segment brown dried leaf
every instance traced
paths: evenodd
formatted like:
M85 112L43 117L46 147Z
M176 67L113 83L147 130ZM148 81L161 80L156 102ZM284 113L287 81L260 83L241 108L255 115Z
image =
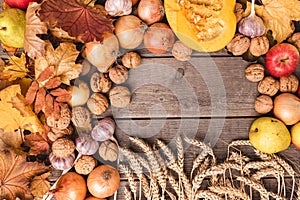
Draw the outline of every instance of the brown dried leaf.
M52 76L53 78L54 72L54 66L50 65L52 66L47 66L39 75L37 79L38 82L42 82L47 80L51 78Z
M61 85L61 82L60 77L55 77L53 78L52 78L45 83L44 87L47 89L53 89Z
M29 71L26 66L26 57L24 53L22 53L20 57L14 56L9 57L9 64L5 66L3 72L2 71L2 76L7 76L10 78L7 80L11 81L16 80L16 79L25 77Z
M19 85L12 85L0 91L0 114L1 118L0 123L0 127L4 129L4 132L12 132L18 129L24 130L28 130L32 132L43 132L45 131L44 127L33 111L30 108L30 106L26 106L25 99L21 94L21 90Z
M30 190L32 194L33 195L35 200L39 199L43 199L43 196L49 191L50 187L50 182L46 180L50 175L50 171L39 176L35 176L31 182L30 185Z
M56 96L61 96L66 95L71 93L66 90L61 88L58 88L53 90L49 93L52 95L58 97Z
M19 130L12 132L4 132L4 130L0 128L0 149L12 148L18 150L20 150L21 145L23 142L23 133Z
M17 155L12 149L7 149L0 152L0 183L1 181L0 189L1 193L0 194L0 199L14 199L18 198L24 200L28 200L33 199L29 188L30 179L39 174L46 172L49 169L45 165L37 162L26 162L26 154L21 155Z
M26 14L26 24L24 45L24 49L27 53L30 58L34 59L37 57L43 56L45 53L45 41L41 40L37 35L38 34L46 34L48 29L46 23L42 22L36 14L36 11L40 8L40 4L38 4L34 2L35 3L30 3L27 9Z
M25 97L26 103L27 105L31 105L34 101L36 96L36 94L39 88L39 84L36 81L32 82L32 83L27 92Z
M37 93L35 102L34 109L35 113L38 114L43 108L45 104L46 91L47 90L43 87L39 89Z
M25 135L25 145L29 147L30 147L30 149L29 154L34 155L40 154L48 151L50 147L48 142L46 133L32 133L28 135Z
M48 23L51 26L62 28L64 30L69 33L70 36L75 37L84 43L94 41L102 41L104 32L113 32L113 21L104 9L99 9L88 6L82 4L76 0L63 0L59 1L55 0L48 0L41 3L41 8L38 13L41 20Z
M67 102L71 100L72 98L71 94L65 94L67 95L62 95L57 97L55 100L58 102L62 103L63 102Z
M60 117L60 106L58 102L54 101L53 114L55 120L58 120Z
M47 43L46 48L46 52L45 56L37 58L35 64L35 70L36 76L38 76L49 66L54 66L55 71L54 76L56 76L60 77L62 83L69 85L70 85L70 80L74 79L78 77L82 69L82 65L80 64L76 64L75 62L79 54L79 52L76 48L75 43L65 42L59 45L54 51L54 49L51 43Z
M54 99L51 94L47 94L45 100L46 101L45 104L45 109L44 113L46 118L51 115L51 114L54 110Z

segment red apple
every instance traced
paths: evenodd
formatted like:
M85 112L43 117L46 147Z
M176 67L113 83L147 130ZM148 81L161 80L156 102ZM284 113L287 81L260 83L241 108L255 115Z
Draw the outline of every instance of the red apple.
M274 46L267 52L266 56L266 60L265 66L268 71L272 76L277 77L287 76L293 73L296 69L298 65L299 61L299 54L298 49L294 46L288 43L281 43Z
M39 0L5 0L5 3L11 7L16 8L22 9L26 9L28 6L30 2L36 2Z
M300 122L296 123L296 124L292 126L291 131L292 142L295 147L300 150Z

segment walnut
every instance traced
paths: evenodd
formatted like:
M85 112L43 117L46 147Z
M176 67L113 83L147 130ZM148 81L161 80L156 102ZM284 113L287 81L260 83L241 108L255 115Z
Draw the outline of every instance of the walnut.
M270 47L268 38L265 36L261 36L253 38L252 37L250 44L249 50L252 55L258 57L267 53Z
M61 108L60 112L60 116L59 119L56 119L54 115L54 113L48 117L47 116L46 122L48 126L52 128L65 129L68 127L71 121L71 113L70 109L66 106L65 108Z
M107 141L102 142L99 147L98 152L101 158L104 160L113 162L117 160L119 155L118 147L116 143L110 140L105 140Z
M256 112L257 112L261 114L266 114L272 110L273 108L273 101L271 97L267 95L261 95L255 99L255 103L254 105Z
M128 72L127 68L121 65L118 65L114 67L109 69L109 77L114 83L119 84L126 82L126 81L128 78Z
M74 126L78 127L87 128L91 128L91 123L90 112L87 108L80 106L76 106L78 107L73 107L72 112L72 121L74 125Z
M252 64L248 66L245 70L245 75L248 80L252 82L257 82L261 81L264 77L264 66L260 64Z
M234 37L226 47L228 51L232 53L233 55L238 56L243 54L247 51L250 46L250 39L247 37L241 34L237 33Z
M235 6L235 11L234 12L236 16L236 23L237 23L243 18L244 8L243 10L243 5L240 3L236 3Z
M106 111L108 109L109 105L107 98L103 95L99 93L93 93L89 99L88 98L87 105L88 107L91 112L96 115L100 115Z
M281 77L279 81L280 83L280 91L283 92L287 92L294 93L298 90L299 82L298 78L295 75L291 74L292 75L286 76Z
M258 86L258 90L261 94L265 94L270 96L274 96L279 90L279 81L275 79L271 76L268 76L266 77L259 82Z
M107 73L102 73L96 72L92 74L90 81L91 90L94 92L98 92L105 93L109 91L112 85L112 83L110 79L109 78Z
M88 155L82 155L77 161L74 166L76 172L79 174L87 175L88 174L95 168L97 164L97 160L93 157Z
M73 141L67 138L59 138L53 142L52 147L52 152L55 156L59 157L64 158L74 153L75 147L75 145Z
M67 135L71 135L73 132L73 127L69 125L66 129L63 129L51 128L49 132L48 130L47 136L49 140L53 142L59 138L64 136Z
M300 32L296 32L298 33L294 33L288 40L288 42L292 44L297 47L300 52Z
M115 107L122 108L123 108L129 105L131 100L131 94L128 88L127 88L123 86L117 86L113 88L112 88L109 93L109 97L111 105Z
M191 58L192 50L192 49L183 44L181 41L177 40L174 44L172 50L172 54L174 57L176 59L180 61L186 61L190 59Z
M138 53L134 52L129 52L125 53L122 57L122 63L125 67L130 68L134 68L138 67L141 63L141 57Z

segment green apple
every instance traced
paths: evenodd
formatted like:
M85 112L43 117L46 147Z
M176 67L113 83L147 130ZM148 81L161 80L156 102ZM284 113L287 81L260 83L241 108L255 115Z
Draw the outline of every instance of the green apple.
M296 124L292 126L291 131L292 142L295 147L300 150L300 122L296 123Z
M22 48L24 45L24 37L26 22L25 16L25 12L24 11L17 8L10 8L3 10L0 14L0 39L2 43L8 46L18 48Z
M286 149L290 146L291 142L291 137L290 133L288 129L284 123L278 119L271 117L261 117L255 120L254 120L250 128L249 135L249 139L251 144L258 150L262 152L272 154L272 153L276 153L282 151Z

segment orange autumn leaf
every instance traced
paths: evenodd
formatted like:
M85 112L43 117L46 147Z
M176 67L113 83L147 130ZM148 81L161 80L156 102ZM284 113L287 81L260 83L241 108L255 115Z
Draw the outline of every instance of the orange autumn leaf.
M21 90L20 85L12 85L0 91L0 114L1 118L0 123L0 128L4 130L4 132L13 132L18 129L24 130L28 130L34 133L39 132L41 133L45 131L44 127L38 118L29 106L26 105L24 97L21 94Z
M20 57L14 56L9 57L9 62L7 65L6 64L2 73L2 76L6 76L10 78L7 79L10 81L16 80L16 79L25 77L29 71L27 67L26 66L26 57L24 53L22 53Z
M25 154L21 155L17 155L14 151L10 149L5 149L7 150L0 151L0 183L1 181L0 188L0 199L14 199L18 198L24 200L29 200L33 199L29 187L30 179L44 172L48 171L48 167L43 164L36 162L27 162Z
M50 182L46 180L50 175L50 171L39 176L34 177L30 184L30 190L35 199L42 199L44 195L45 194L49 191L50 187Z
M30 147L29 154L31 155L35 155L43 153L48 151L50 147L48 141L47 134L45 133L30 133L32 134L25 135L25 140L24 144L29 147Z

